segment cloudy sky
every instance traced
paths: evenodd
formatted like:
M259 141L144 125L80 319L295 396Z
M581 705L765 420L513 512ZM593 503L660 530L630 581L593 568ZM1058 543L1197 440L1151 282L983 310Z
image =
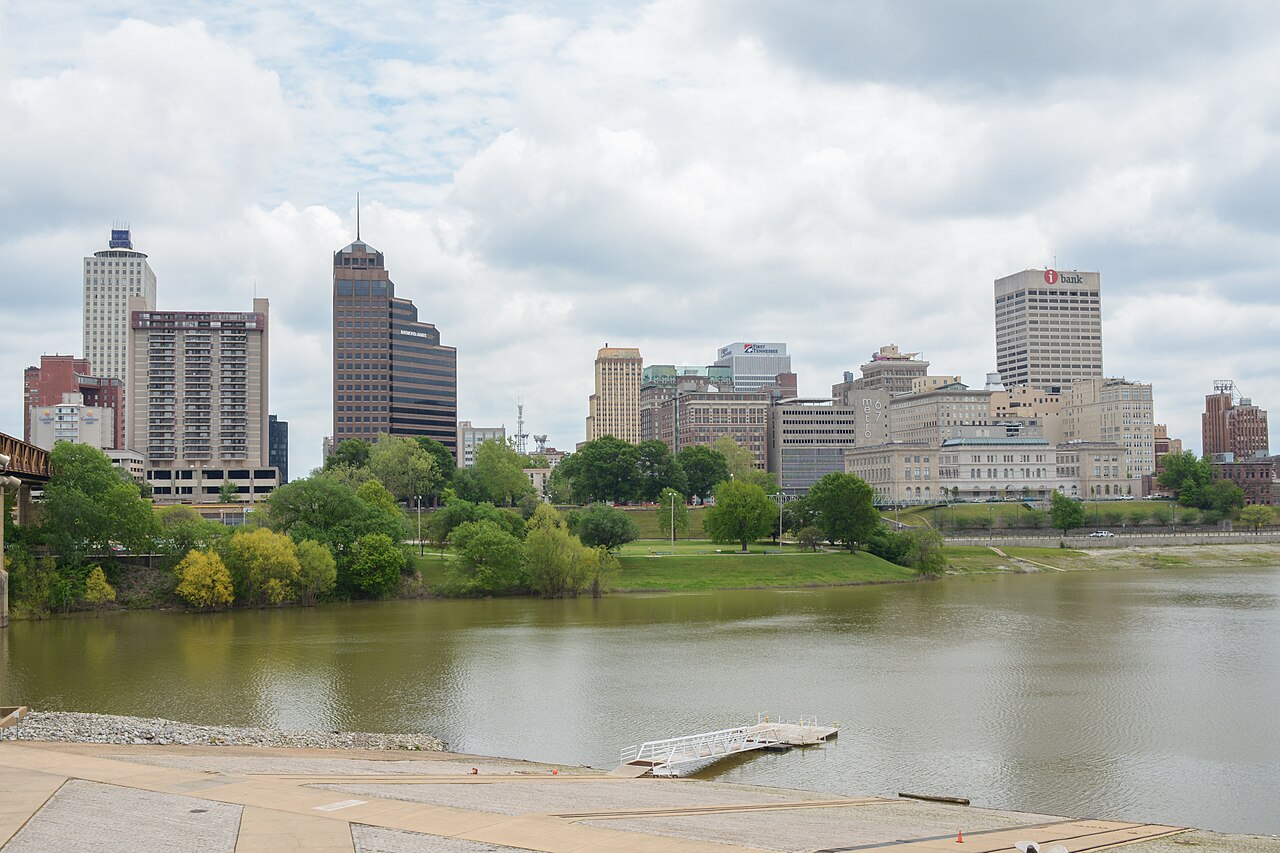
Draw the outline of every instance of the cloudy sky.
M924 352L938 373L957 373L978 386L994 365L992 279L1029 266L1101 271L1106 373L1155 383L1157 418L1198 449L1200 408L1214 378L1231 378L1260 404L1280 411L1280 7L1273 3L826 2L547 2L424 3L66 2L0 4L0 237L5 265L0 331L0 431L22 435L21 370L44 353L80 353L80 259L105 246L112 220L127 220L158 276L160 308L248 310L255 287L272 305L272 410L291 422L293 472L316 466L330 422L330 254L354 237L354 195L363 194L363 239L384 252L396 286L459 352L459 417L514 428L516 399L524 398L528 427L563 449L581 439L596 347L638 345L648 363L708 363L724 342L759 339L789 342L802 394L821 394L885 342Z

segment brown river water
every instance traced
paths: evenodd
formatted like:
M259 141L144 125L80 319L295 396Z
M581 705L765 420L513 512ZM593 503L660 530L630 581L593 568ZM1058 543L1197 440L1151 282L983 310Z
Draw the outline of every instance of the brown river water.
M618 595L599 600L509 600L397 602L201 615L143 612L13 623L0 637L0 704L293 729L429 732L461 751L612 768L625 745L755 722L757 712L840 722L841 735L827 745L784 753L752 753L701 770L701 777L860 795L914 791L970 797L975 804L1048 813L1152 821L1239 832L1280 834L1280 566L994 575L904 585L660 595Z

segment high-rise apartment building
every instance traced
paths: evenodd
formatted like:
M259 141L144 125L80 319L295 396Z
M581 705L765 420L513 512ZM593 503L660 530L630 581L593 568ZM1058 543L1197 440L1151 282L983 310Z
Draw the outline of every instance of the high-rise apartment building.
M197 502L215 499L223 483L231 482L250 503L269 493L278 482L278 472L270 466L268 398L268 299L254 299L252 312L160 311L150 310L141 296L131 299L128 431L133 448L145 455L145 475L158 502Z
M154 309L156 305L156 277L149 264L147 255L134 249L128 227L112 229L108 248L84 258L83 279L83 350L85 357L94 367L96 376L119 379L127 397L129 360L128 341L130 327L129 300L140 297L144 309ZM126 399L118 409L127 431Z
M1024 270L995 281L995 315L997 368L1005 387L1027 384L1060 394L1075 380L1103 376L1100 275L1096 272L1046 270Z
M610 435L633 444L641 442L640 391L643 365L639 349L606 346L598 350L594 371L595 392L589 397L589 413L586 419L586 441Z
M356 438L372 441L382 432L397 436L426 436L437 440L457 454L457 381L456 348L441 345L439 331L431 324L419 321L417 309L411 300L397 297L382 253L362 242L357 234L357 240L333 255L333 353L334 447L345 439Z
M1127 479L1138 479L1154 471L1156 461L1152 388L1151 384L1128 381L1122 378L1094 378L1074 381L1063 396L1062 439L1066 442L1112 443L1127 448L1126 461L1130 467L1126 474Z
M506 438L505 426L493 427L478 427L473 425L471 421L460 421L457 425L457 467L462 468L474 468L476 452L480 445L487 441L496 441L505 444Z
M80 395L86 407L104 411L110 410L112 418L110 436L103 448L124 448L123 396L124 388L120 379L93 375L91 365L88 359L59 355L43 355L39 365L26 368L24 372L24 440L34 443L32 412L60 405L68 394Z
M927 377L930 362L918 358L919 353L902 353L895 344L887 344L871 355L871 360L860 367L861 377L855 378L852 372L845 371L843 382L832 386L832 395L838 404L849 405L863 391L887 390L891 395L911 393L913 379Z
M1251 399L1239 396L1233 381L1219 380L1214 382L1214 393L1206 396L1205 411L1202 415L1202 452L1210 456L1231 453L1237 461L1257 455L1265 456L1269 451L1269 432L1267 412L1252 404Z
M715 365L730 368L733 378L733 391L738 392L750 392L775 383L777 375L791 373L791 360L785 343L754 343L737 342L721 347L718 351Z
M664 442L674 454L689 446L712 446L721 436L727 436L740 446L752 452L757 469L765 470L767 463L767 429L772 400L768 393L709 390L682 391L678 396L672 396L652 410L653 437Z
M640 393L641 440L659 439L657 419L659 408L677 396L693 392L718 391L732 390L733 380L729 367L707 366L650 365L643 368Z
M280 419L272 413L269 417L269 465L279 470L279 481L281 485L289 482L288 468L289 452L289 423Z

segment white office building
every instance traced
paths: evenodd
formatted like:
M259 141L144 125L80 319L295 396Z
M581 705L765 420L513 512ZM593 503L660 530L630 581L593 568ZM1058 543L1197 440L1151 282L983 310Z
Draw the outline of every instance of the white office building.
M1065 393L1073 381L1103 376L1102 333L1099 272L1045 270L1024 270L996 280L994 293L997 368L1004 386L1008 388L1025 384L1054 393Z
M147 260L147 255L133 249L130 232L127 228L112 230L108 248L84 259L83 280L83 353L92 365L96 376L118 378L128 388L128 368L129 298L140 297L145 308L154 309L156 302L156 277Z
M791 360L785 343L756 343L737 342L721 347L718 351L715 365L730 368L733 378L733 392L754 392L765 386L774 384L779 373L791 373Z

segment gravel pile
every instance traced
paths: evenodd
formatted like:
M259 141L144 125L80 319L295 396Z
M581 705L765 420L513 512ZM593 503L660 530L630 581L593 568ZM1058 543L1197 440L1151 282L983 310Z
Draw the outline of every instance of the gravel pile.
M268 729L197 725L167 720L82 713L32 711L22 720L19 737L34 740L119 744L229 745L240 746L442 751L448 746L443 740L424 734L409 735L350 732L299 732Z

